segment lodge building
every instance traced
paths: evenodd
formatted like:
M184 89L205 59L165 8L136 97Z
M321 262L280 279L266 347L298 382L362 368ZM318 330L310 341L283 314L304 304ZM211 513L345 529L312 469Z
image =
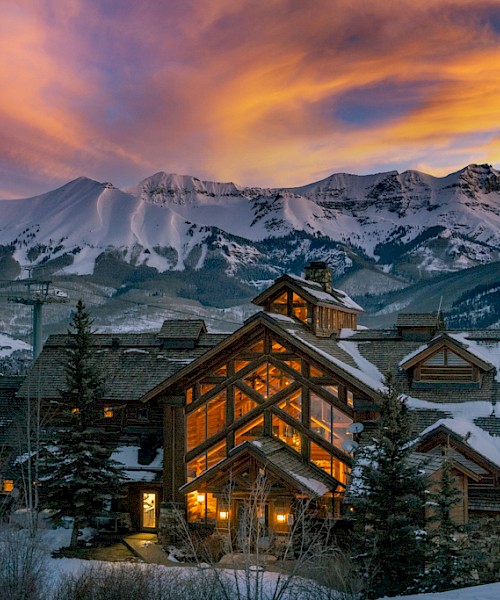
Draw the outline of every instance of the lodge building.
M500 513L500 332L493 330L458 332L446 331L441 314L400 314L393 330L366 330L357 325L362 308L343 292L332 287L331 273L324 263L311 263L305 270L305 278L285 274L253 300L261 309L231 335L208 333L203 320L165 321L158 333L95 334L94 352L106 375L107 391L103 400L101 425L115 435L113 458L123 464L127 493L116 513L129 515L132 529L158 532L168 537L168 511L182 505L188 523L203 524L221 530L237 528L256 485L265 481L266 495L257 516L264 531L278 535L289 530L297 508L306 498L318 517L341 522L346 516L345 494L356 448L376 425L388 370L392 371L398 387L414 414L415 456L426 455L429 479L437 478L444 451L452 457L456 481L462 493L456 516L462 521ZM36 393L49 405L63 386L65 335L50 336L32 369L16 394L22 402Z

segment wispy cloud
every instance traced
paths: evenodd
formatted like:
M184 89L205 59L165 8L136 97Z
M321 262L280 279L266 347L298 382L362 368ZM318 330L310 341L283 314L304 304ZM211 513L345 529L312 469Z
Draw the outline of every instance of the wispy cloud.
M500 163L500 5L497 1L441 0L368 2L352 0L174 0L163 3L152 0L5 1L0 6L0 52L9 58L0 64L1 99L0 170L3 196L28 195L81 175L128 184L161 169L256 185L297 185L339 170L359 172L416 167L440 174L460 168L469 161Z

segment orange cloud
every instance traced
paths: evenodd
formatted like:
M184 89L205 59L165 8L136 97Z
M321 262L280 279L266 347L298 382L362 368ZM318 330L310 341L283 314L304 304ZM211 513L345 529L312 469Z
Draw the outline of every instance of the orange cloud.
M0 100L3 136L0 140L0 171L8 194L43 188L82 174L125 185L161 169L255 185L299 185L338 170L359 172L424 166L430 172L441 173L462 167L465 161L500 162L500 59L500 6L497 1L443 0L364 2L360 0L241 0L170 0L168 10L155 0L109 0L73 0L69 2L24 0L0 6L0 51L10 59L0 64L0 83L7 92Z

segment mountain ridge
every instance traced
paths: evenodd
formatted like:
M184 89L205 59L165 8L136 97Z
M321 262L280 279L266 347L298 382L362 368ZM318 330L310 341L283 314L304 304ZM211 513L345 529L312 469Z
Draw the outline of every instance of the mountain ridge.
M110 252L132 266L147 266L160 271L204 268L207 260L218 259L229 274L248 282L253 280L238 273L258 263L258 271L267 271L269 278L287 270L293 261L296 270L299 247L304 253L304 262L318 256L305 249L321 239L327 247L328 262L339 275L359 261L370 261L374 269L410 282L500 259L500 173L489 165L472 165L443 177L437 177L415 170L387 172L362 176L345 173L335 173L317 182L294 188L270 188L244 187L231 182L204 181L192 176L160 171L122 190L110 183L79 177L52 191L29 198L0 201L0 260L8 257L20 266L44 267L54 273L92 274L99 257ZM274 241L292 239L289 259L282 256L280 265L265 255Z

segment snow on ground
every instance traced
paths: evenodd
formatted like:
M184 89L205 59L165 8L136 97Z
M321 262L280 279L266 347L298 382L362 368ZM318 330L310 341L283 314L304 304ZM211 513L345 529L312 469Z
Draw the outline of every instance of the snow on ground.
M498 600L500 597L500 582L491 584L460 589L437 593L428 593L395 597L391 600Z
M0 358L6 357L10 355L17 350L24 350L31 351L32 347L28 344L20 340L13 338L5 333L0 333Z
M50 584L55 590L65 575L76 575L91 567L105 564L109 568L123 568L127 563L105 563L78 559L60 558L51 558L50 553L58 549L69 545L72 529L58 528L56 529L42 529L40 534L42 546L47 554L47 565L50 576ZM398 596L393 600L498 600L500 596L500 583L485 585L433 594L429 593L406 596ZM277 586L283 583L282 576L276 573L253 571L251 566L250 570L257 577L261 577L262 591L261 600L267 600L272 598ZM196 573L202 575L204 571L191 566L167 567L159 565L148 565L148 567L172 573L174 577L184 574L189 577ZM237 582L241 592L245 593L246 577L244 571L238 572L226 568L220 571L229 577L228 581ZM293 595L295 600L309 600L311 596L311 584L306 584L303 594ZM143 568L140 564L130 563L130 569ZM282 599L286 600L289 595L285 594Z

